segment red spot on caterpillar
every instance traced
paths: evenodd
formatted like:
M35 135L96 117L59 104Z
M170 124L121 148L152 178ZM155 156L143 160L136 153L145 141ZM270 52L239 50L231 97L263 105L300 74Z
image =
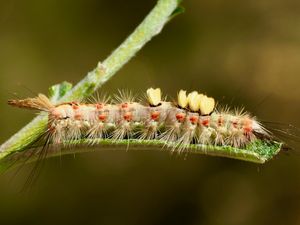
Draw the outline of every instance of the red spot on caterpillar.
M201 124L204 126L208 127L210 123L210 119L208 118L204 118L206 119L201 120Z
M237 128L238 126L238 122L237 121L233 121L232 124L234 128Z
M123 117L127 122L128 120L128 122L132 120L132 113L130 112L126 112Z
M198 117L196 116L190 116L189 119L192 124L194 124L198 122Z
M218 126L222 126L224 123L224 119L221 115L218 119Z
M127 108L128 107L128 103L122 103L121 106L121 108Z
M96 104L95 105L96 109L102 109L103 108L103 104L102 103L98 103Z
M156 111L155 111L151 113L151 119L156 121L157 120L159 119L160 112Z
M251 133L253 129L252 128L252 121L249 119L244 119L243 123L243 127L244 133Z
M249 126L245 127L244 128L244 133L251 133L252 131L252 127L247 127Z
M98 114L98 119L101 121L105 121L107 117L105 114L100 114L99 116Z
M56 108L50 112L51 114L50 115L56 119L59 119L61 115L60 111Z
M82 114L80 113L76 113L78 114L74 114L76 115L74 116L76 120L80 120L82 118Z
M176 118L179 122L183 122L185 118L185 114L183 113L178 113L176 114Z
M74 102L71 102L71 105L74 110L80 109L79 108L79 107L78 103Z

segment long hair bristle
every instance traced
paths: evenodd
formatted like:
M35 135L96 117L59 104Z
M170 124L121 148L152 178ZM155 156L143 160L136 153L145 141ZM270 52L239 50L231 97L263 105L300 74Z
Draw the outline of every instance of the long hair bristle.
M50 101L48 97L42 94L39 94L37 97L33 98L28 98L21 100L8 100L8 104L15 107L30 109L38 110L43 111L48 111L55 106L50 102Z

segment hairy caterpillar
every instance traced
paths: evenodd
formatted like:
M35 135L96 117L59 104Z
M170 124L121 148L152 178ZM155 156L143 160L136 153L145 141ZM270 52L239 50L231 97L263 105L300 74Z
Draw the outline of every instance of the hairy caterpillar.
M158 139L164 142L167 146L172 144L174 151L183 152L189 144L213 145L218 146L231 146L237 148L244 148L250 143L260 140L271 140L272 136L256 119L248 114L238 110L232 111L228 109L216 109L214 99L196 91L187 94L186 91L180 90L178 94L176 102L164 101L160 89L149 88L146 93L147 103L143 104L138 102L129 94L120 92L120 95L115 96L113 101L104 100L93 103L67 102L56 104L52 104L46 96L41 94L34 98L29 98L22 100L9 100L8 104L22 108L34 109L48 113L48 124L46 132L49 138L48 141L54 144L67 144L82 138L87 138L92 145L95 139L111 139L115 140L128 139L150 140L154 139Z

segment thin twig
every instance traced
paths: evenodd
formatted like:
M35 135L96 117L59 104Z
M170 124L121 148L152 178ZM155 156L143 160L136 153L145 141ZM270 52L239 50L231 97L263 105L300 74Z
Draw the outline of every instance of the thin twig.
M77 85L62 98L56 99L56 102L75 100L80 100L89 96L98 88L106 82L125 64L154 36L158 34L173 15L173 13L177 13L176 10L180 1L178 0L159 0L155 6L145 19L134 31L103 63L99 63L95 69L88 73L86 77L80 81ZM8 155L15 152L24 150L29 145L37 139L41 135L47 124L47 118L45 114L41 114L0 146L0 160L4 158Z

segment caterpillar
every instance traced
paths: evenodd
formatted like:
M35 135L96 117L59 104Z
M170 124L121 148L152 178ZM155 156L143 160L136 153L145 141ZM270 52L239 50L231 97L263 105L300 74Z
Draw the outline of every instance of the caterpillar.
M110 139L115 140L130 139L149 140L156 139L164 142L165 145L172 145L174 151L182 152L191 144L195 144L221 146L229 146L237 148L244 148L250 143L260 140L271 140L272 136L268 130L250 114L241 110L230 110L227 108L216 107L216 103L215 99L204 94L194 91L188 93L184 90L179 90L176 101L167 101L162 96L161 88L149 88L146 92L144 102L138 102L131 94L123 92L115 96L113 100L104 99L91 103L75 102L65 102L57 104L53 104L46 95L40 94L34 98L28 98L21 100L9 100L7 104L17 107L45 111L48 115L48 122L46 131L52 144L67 144L86 137L92 145L95 139Z

